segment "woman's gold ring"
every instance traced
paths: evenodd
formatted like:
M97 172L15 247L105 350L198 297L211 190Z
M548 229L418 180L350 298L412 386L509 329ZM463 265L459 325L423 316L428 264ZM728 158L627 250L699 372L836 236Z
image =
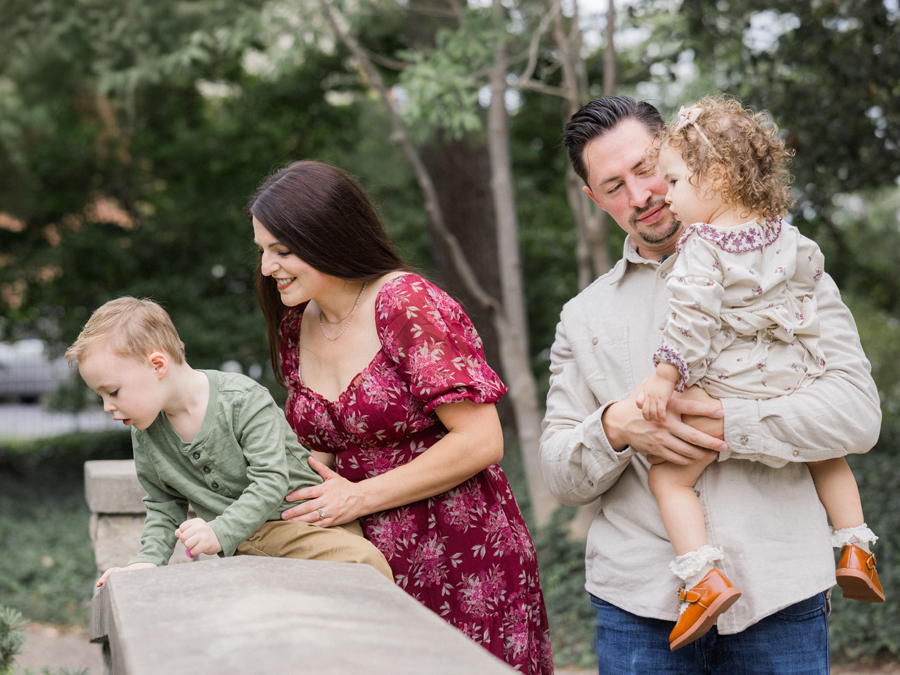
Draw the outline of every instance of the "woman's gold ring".
M321 508L319 508L315 510L317 510L319 514L319 520L323 519L325 518L325 514L323 509Z

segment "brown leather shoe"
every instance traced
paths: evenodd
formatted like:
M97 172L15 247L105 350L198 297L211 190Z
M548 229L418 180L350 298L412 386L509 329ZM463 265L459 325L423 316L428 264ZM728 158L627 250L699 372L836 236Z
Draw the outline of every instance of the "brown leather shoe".
M837 582L841 589L844 598L868 602L884 602L885 596L875 568L876 560L874 554L868 553L859 546L851 544L843 547L838 568L836 572Z
M697 585L688 591L683 586L678 593L680 601L690 603L680 617L669 637L671 651L676 650L700 638L708 632L719 616L730 608L742 595L719 570L713 569L705 575Z

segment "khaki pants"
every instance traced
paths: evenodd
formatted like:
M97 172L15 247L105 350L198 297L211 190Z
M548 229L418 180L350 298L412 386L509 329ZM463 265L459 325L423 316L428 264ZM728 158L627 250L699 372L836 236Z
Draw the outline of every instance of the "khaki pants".
M342 525L321 527L298 521L278 521L266 522L236 549L235 555L249 555L368 564L393 582L392 572L383 554L363 536L358 519Z

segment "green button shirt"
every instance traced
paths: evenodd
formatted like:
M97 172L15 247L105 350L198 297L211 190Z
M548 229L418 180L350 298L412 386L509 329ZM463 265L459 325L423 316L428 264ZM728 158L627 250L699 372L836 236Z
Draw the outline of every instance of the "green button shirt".
M137 476L148 494L144 499L147 510L140 552L127 563L145 562L166 565L177 543L174 531L186 520L188 503L198 516L210 524L222 547L221 556L231 556L239 545L267 520L279 520L281 512L298 503L283 500L290 491L319 484L323 481L308 465L309 451L300 444L281 411L266 388L244 375L215 371L202 371L208 376L210 388L209 400L203 422L194 440L188 444L179 437L162 411L147 430L131 429Z

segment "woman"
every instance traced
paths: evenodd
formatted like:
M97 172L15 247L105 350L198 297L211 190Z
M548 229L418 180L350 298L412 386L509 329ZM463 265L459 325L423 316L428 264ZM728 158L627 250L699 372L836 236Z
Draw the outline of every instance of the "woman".
M317 162L296 162L265 180L247 206L260 252L256 289L267 322L273 368L289 394L285 413L298 438L312 450L311 465L325 478L324 484L292 493L288 500L308 499L282 516L329 527L360 518L367 537L386 555L399 586L503 660L525 673L553 672L547 621L534 548L505 476L497 464L503 453L502 432L494 405L507 389L485 362L480 338L459 305L443 292L409 270L396 253L364 192L341 171Z

